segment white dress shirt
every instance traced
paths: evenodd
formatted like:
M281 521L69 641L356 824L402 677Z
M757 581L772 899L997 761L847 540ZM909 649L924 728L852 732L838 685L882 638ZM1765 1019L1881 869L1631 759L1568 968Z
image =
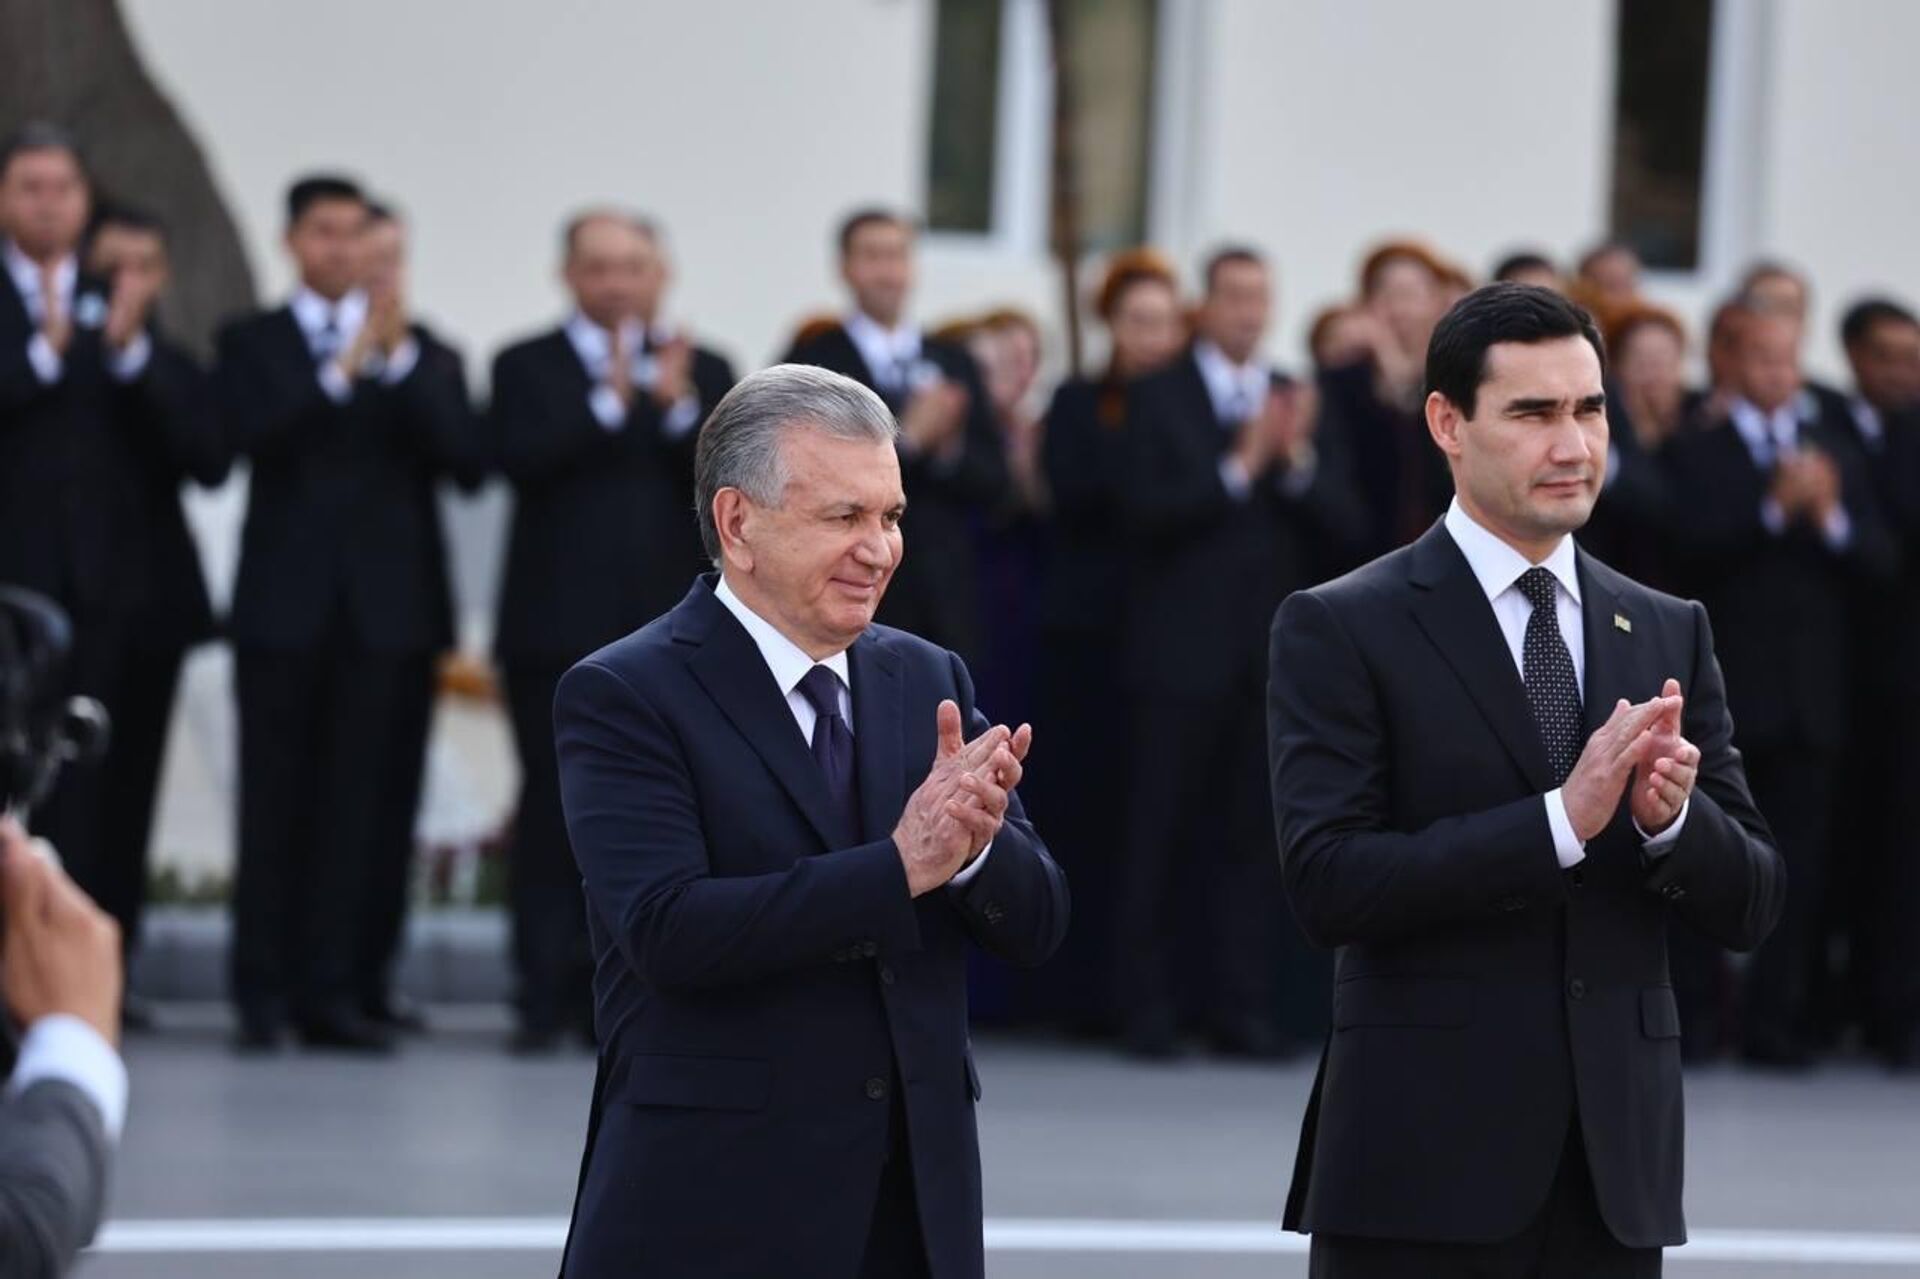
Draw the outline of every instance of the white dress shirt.
M318 365L317 377L323 390L334 403L343 404L352 398L352 383L338 359L350 347L368 318L369 304L366 293L360 290L351 290L336 301L330 301L303 284L290 299L289 307ZM420 355L417 341L409 334L389 357L377 351L370 354L365 366L366 372L388 386L400 382L414 369ZM331 339L326 333L331 322Z
M608 331L578 311L566 323L564 331L593 384L589 393L589 406L597 422L607 431L624 430L628 409L610 383L612 344ZM658 360L647 350L649 330L630 317L620 325L620 343L629 356L629 380L636 389L650 392L658 380ZM682 438L699 423L700 405L697 394L690 391L675 401L662 416L662 429L669 438ZM672 336L666 329L656 328L651 332L656 346Z
M46 311L41 268L9 239L0 251L15 287L23 301L34 331L28 340L28 361L43 386L57 383L64 374L64 357L40 330ZM92 294L84 296L76 307L78 260L70 253L55 268L54 288L58 295L60 313L68 318L76 329L100 328L105 322L106 301ZM108 350L107 367L110 375L120 382L131 382L143 372L151 356L151 338L143 331L136 334L122 350Z
M840 714L851 736L853 726L849 666L844 649L817 662L778 629L747 606L730 587L723 574L714 595L744 627L762 655L797 724L803 741L811 742L818 715L798 685L815 665L826 665L836 675ZM950 879L949 887L963 887L978 874L991 850L991 842L973 861Z
M843 319L843 327L882 390L895 396L913 392L930 376L938 377L938 369L929 370L922 361L923 334L919 327L909 322L903 322L891 328L885 327L856 308Z
M1490 604L1517 671L1524 681L1524 638L1533 607L1518 586L1519 578L1536 564L1469 516L1455 497L1443 520L1447 531L1459 547ZM1538 566L1546 568L1556 580L1556 621L1572 662L1576 682L1584 703L1585 645L1581 592L1573 537L1565 535ZM1543 796L1558 862L1567 869L1585 859L1585 845L1574 832L1560 787ZM1662 855L1680 835L1690 804L1690 797L1673 823L1656 837L1641 832L1649 855Z
M122 1059L96 1030L79 1018L68 1014L53 1014L34 1021L22 1038L14 1070L6 1085L7 1094L15 1097L37 1082L54 1079L73 1085L94 1104L110 1141L117 1141L123 1129L128 1101L128 1076Z
M1224 430L1235 431L1244 422L1261 413L1273 388L1274 370L1266 362L1256 359L1240 365L1232 361L1217 345L1203 338L1193 343L1194 358L1208 390L1216 416ZM1253 479L1230 453L1219 460L1219 476L1230 497L1244 501L1251 495ZM1296 496L1311 484L1313 467L1309 463L1290 466L1277 478L1278 487L1289 496Z
M1805 393L1769 412L1742 398L1735 399L1730 407L1730 420L1748 449L1758 470L1768 474L1780 458L1794 454L1799 450L1802 417L1817 412L1817 404ZM1822 526L1822 536L1832 550L1842 551L1850 544L1852 530L1850 517L1843 505L1838 505ZM1770 493L1762 500L1761 519L1768 531L1777 536L1787 531L1787 517Z

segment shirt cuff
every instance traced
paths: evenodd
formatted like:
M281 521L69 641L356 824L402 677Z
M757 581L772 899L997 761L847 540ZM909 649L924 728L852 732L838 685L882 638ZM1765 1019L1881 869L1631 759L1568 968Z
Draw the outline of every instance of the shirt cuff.
M330 400L337 404L344 404L352 398L352 388L351 381L337 361L329 359L319 367L318 380L321 387Z
M43 384L50 385L59 381L63 372L64 360L44 333L36 332L29 340L27 348L28 359L36 375Z
M80 1090L96 1106L109 1139L117 1142L124 1126L128 1096L128 1076L122 1059L98 1032L81 1019L69 1014L50 1014L34 1022L23 1037L13 1074L5 1087L9 1096L17 1096L35 1083L52 1079L67 1083Z
M1562 869L1569 869L1586 859L1585 846L1575 833L1565 807L1562 788L1555 788L1545 794L1544 798L1549 825L1553 839L1556 859Z
M694 394L687 394L682 396L671 405L663 416L662 427L667 437L677 439L683 437L698 425L700 417L700 402Z
M108 366L111 377L120 382L131 382L143 373L151 357L153 345L149 336L145 331L139 333L122 349L110 354Z
M405 379L417 365L420 354L419 343L410 336L403 340L386 360L380 375L380 381L389 387Z
M1845 551L1852 541L1852 524L1850 515L1844 506L1837 506L1822 523L1822 534L1829 549L1836 551Z
M1235 458L1229 455L1220 459L1218 466L1221 481L1228 494L1236 500L1244 500L1250 495L1252 484L1251 480L1242 464Z
M1690 810L1691 796L1683 802L1682 808L1670 825L1658 835L1649 836L1635 819L1633 825L1643 841L1643 851L1646 856L1657 859L1667 854L1679 837Z
M1785 532L1787 523L1784 511L1775 499L1770 496L1762 500L1760 512L1761 522L1768 532L1777 536Z
M1310 445L1303 445L1288 466L1278 476L1276 482L1279 492L1287 499L1299 499L1312 487L1317 471L1318 458L1316 450Z
M986 863L992 848L991 840L973 861L954 875L949 882L948 887L954 889L964 889L980 872Z
M603 429L616 432L624 427L627 411L618 394L609 386L602 384L594 387L588 397L589 406L595 418Z

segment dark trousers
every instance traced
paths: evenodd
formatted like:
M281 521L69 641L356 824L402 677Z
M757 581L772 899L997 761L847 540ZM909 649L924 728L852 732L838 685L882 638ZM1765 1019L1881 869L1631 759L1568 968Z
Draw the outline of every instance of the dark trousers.
M1117 1000L1124 1020L1136 1025L1175 1017L1175 944L1184 893L1202 893L1214 957L1210 1014L1223 1029L1251 1019L1273 1022L1276 926L1286 915L1267 788L1264 701L1260 678L1252 678L1205 697L1148 689L1133 702L1133 746L1127 796L1110 795L1107 803L1124 803L1127 816L1121 852L1116 937Z
M1825 970L1826 937L1820 926L1826 907L1828 845L1832 832L1836 763L1831 754L1809 747L1760 742L1744 748L1745 767L1754 800L1772 828L1791 886L1779 925L1755 953L1745 975L1742 1019L1743 1039L1748 1047L1766 1050L1805 1045L1811 1030L1810 992L1815 975Z
M390 777L406 763L392 730L396 704L417 693L421 656L367 652L339 643L319 651L285 652L243 648L236 652L240 777L239 856L233 906L232 992L242 1017L277 1021L289 1010L301 1018L350 1012L357 1006L370 883L382 854Z
M1885 1052L1920 1049L1920 931L1920 741L1920 702L1884 663L1867 664L1852 718L1854 728L1842 762L1831 851L1826 936L1845 956L1845 964L1826 974L1829 985L1814 990L1816 1007L1835 1009L1859 1022L1869 1048ZM1830 1015L1826 1030L1839 1031L1843 1018Z
M420 655L400 659L405 668L396 672L396 694L389 708L388 738L393 760L382 781L377 832L365 885L367 892L362 906L364 922L356 981L358 999L370 1011L382 1008L390 1001L394 969L403 939L415 849L415 833L421 798L436 689L433 656Z
M930 1273L925 1244L919 1221L900 1080L897 1068L894 1072L889 1150L882 1173L859 1279L925 1279Z
M125 952L130 955L137 949L147 886L148 847L183 652L178 644L143 642L136 628L114 624L77 625L67 680L72 691L100 700L112 720L108 748L102 760L67 768L34 826L53 843L73 877L121 926Z
M1312 1279L1643 1279L1662 1274L1662 1249L1625 1247L1613 1237L1600 1215L1577 1119L1571 1126L1566 1149L1544 1207L1526 1229L1512 1239L1488 1244L1426 1243L1317 1234L1312 1238L1309 1274Z
M507 660L504 667L504 681L515 743L522 771L521 789L509 852L508 887L517 993L517 1009L522 1025L545 1032L590 1022L593 964L586 929L581 876L570 847L561 804L552 719L553 694L567 664Z

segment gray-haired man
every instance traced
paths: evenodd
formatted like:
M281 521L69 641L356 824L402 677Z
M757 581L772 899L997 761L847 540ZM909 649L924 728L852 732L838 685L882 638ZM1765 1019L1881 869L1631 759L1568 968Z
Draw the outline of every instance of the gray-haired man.
M872 391L826 370L784 364L748 377L719 403L700 437L695 472L701 535L716 567L671 613L587 658L562 679L554 708L561 788L571 841L584 876L597 965L595 995L602 1054L564 1275L625 1276L641 1258L653 1279L810 1275L969 1278L983 1274L980 1173L973 1107L980 1092L966 1033L965 954L969 940L1018 965L1044 961L1067 926L1066 885L1014 796L1032 731L989 725L974 707L969 673L953 653L870 621L902 556L902 496L893 417Z

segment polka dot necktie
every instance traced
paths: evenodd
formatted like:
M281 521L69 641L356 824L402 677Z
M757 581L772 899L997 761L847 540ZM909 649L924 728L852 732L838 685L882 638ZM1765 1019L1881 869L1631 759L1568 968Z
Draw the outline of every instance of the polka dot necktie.
M1582 715L1579 691L1572 660L1557 620L1556 579L1544 566L1528 569L1516 584L1532 607L1523 642L1523 679L1529 703L1556 782L1564 782L1578 757Z

